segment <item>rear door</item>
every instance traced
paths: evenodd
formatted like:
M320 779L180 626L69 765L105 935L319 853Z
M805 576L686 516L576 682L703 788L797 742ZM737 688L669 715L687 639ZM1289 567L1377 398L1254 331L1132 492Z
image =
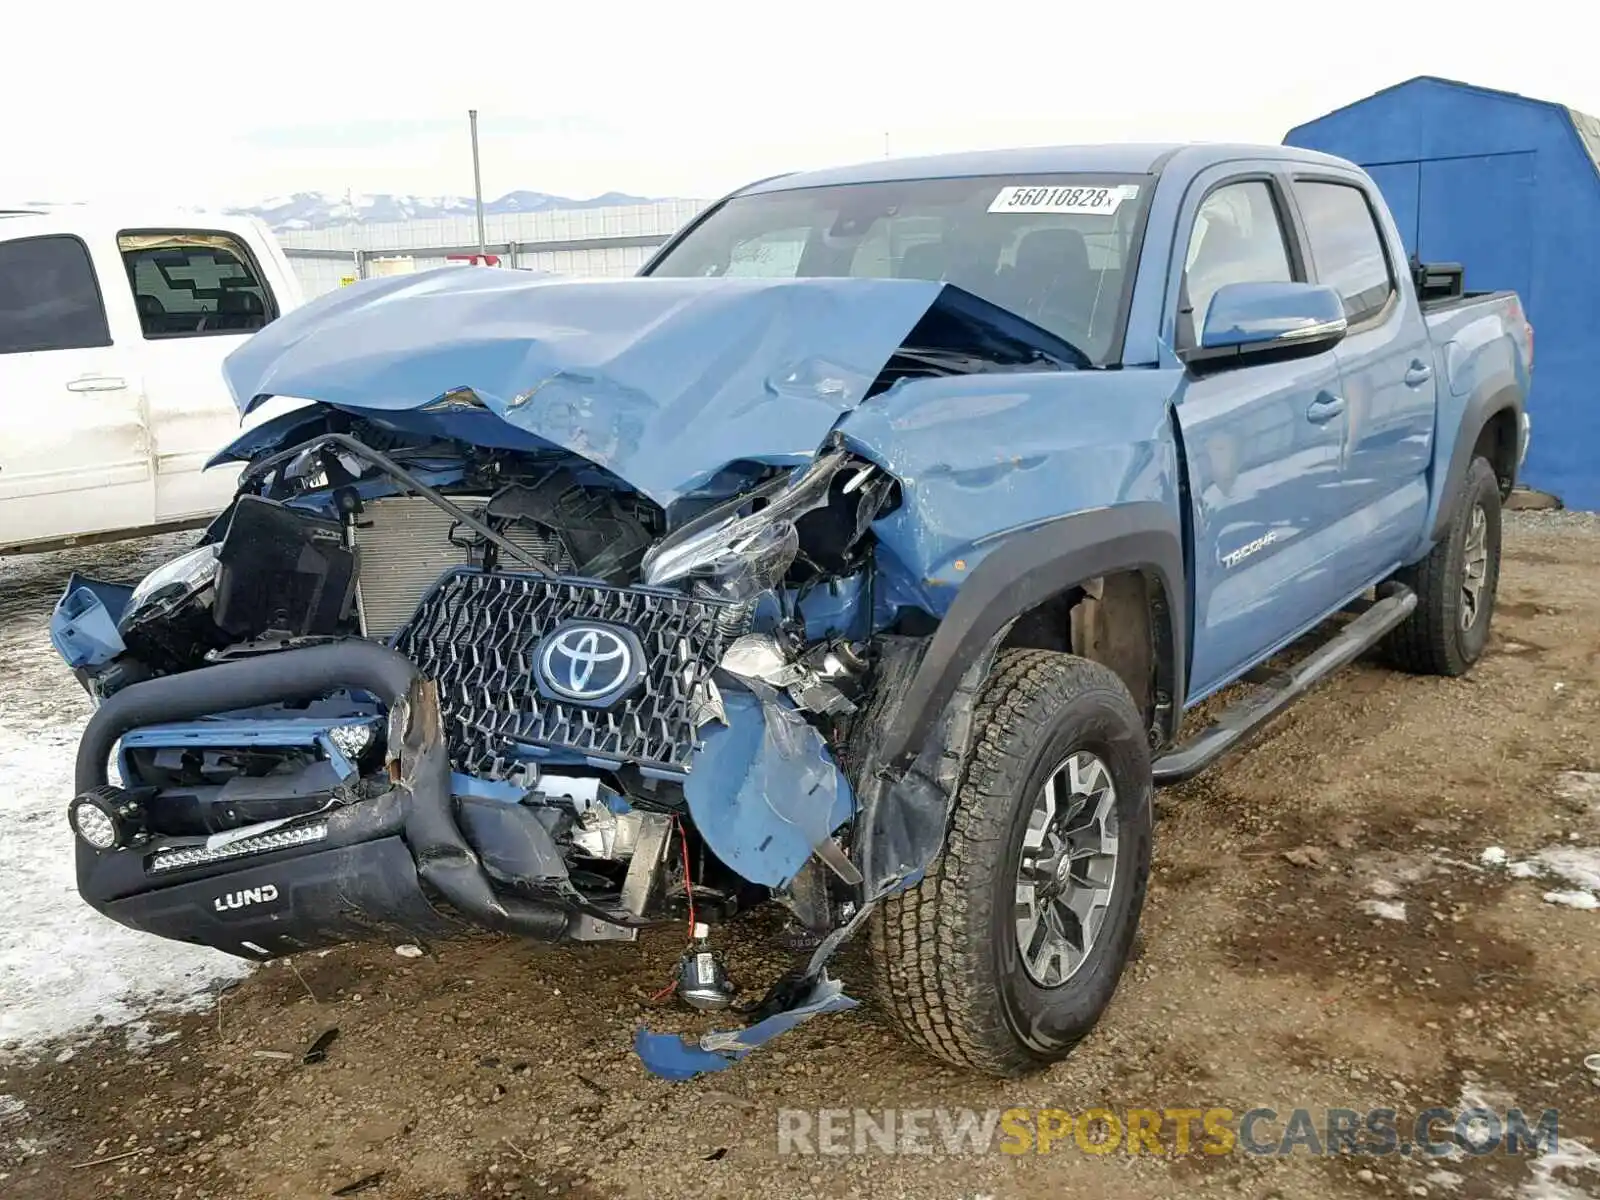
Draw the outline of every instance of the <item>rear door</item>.
M1334 537L1340 552L1327 566L1337 591L1352 594L1399 566L1422 530L1429 498L1426 474L1431 463L1435 418L1434 351L1404 265L1396 234L1385 220L1381 199L1372 196L1358 176L1297 174L1292 187L1315 279L1340 291L1350 329L1336 351L1344 411L1336 426L1341 435L1335 493L1340 522Z
M1331 352L1293 361L1244 365L1187 377L1176 405L1189 478L1194 545L1194 630L1190 701L1194 703L1312 624L1330 604L1325 562L1329 532L1339 516L1332 487L1339 470L1340 427L1325 416L1338 386L1337 362ZM1192 346L1210 298L1225 283L1304 280L1303 256L1288 218L1289 204L1278 164L1264 164L1259 172L1242 176L1234 165L1200 175L1186 201L1176 245L1186 246L1173 325L1179 350Z
M244 236L233 230L198 227L181 229L124 229L116 239L123 263L123 284L139 313L145 381L154 447L154 502L157 521L179 521L220 511L233 495L237 468L222 468L201 474L204 461L239 433L239 415L223 380L222 363L228 354L279 314L280 302L270 274Z
M115 249L49 224L31 222L16 233L0 225L0 549L38 541L140 527L152 523L154 484L137 361L138 330L128 328L129 308L105 303L110 289L122 286Z

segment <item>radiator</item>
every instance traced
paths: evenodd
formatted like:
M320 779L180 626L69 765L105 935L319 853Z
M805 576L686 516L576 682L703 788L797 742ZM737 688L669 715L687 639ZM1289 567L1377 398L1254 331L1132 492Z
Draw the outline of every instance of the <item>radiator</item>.
M423 497L390 497L367 502L354 535L361 556L357 595L362 631L366 637L388 641L411 617L426 594L444 572L474 562L467 546L452 544L450 534L455 519ZM507 535L509 540L559 571L565 566L564 554L555 539L542 536L534 530L514 527ZM488 496L451 496L451 501L477 516ZM476 536L464 528L457 533L463 541Z

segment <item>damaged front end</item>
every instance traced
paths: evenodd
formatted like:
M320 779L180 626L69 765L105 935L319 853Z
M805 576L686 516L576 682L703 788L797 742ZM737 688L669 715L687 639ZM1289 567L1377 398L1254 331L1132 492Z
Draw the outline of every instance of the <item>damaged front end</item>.
M244 436L220 456L245 460L238 497L191 550L129 588L73 576L52 620L52 639L98 705L80 747L72 817L81 894L99 911L134 928L260 960L348 940L435 940L472 925L549 941L630 939L652 921L716 922L775 899L818 947L807 964L769 988L746 1029L686 1046L640 1037L641 1054L668 1075L715 1069L807 1015L849 1006L824 964L880 897L916 877L940 847L951 782L934 754L892 763L877 754L932 623L893 570L883 570L876 528L902 504L901 481L839 433L840 418L903 372L955 373L1068 363L1015 334L1020 323L936 284L853 287L843 303L815 281L729 290L648 281L574 286L450 271L316 304L271 326L229 360L229 377L244 410L269 394L313 402ZM693 346L708 307L742 331L743 347L696 360ZM418 320L438 327L441 304L457 305L469 338L420 337Z

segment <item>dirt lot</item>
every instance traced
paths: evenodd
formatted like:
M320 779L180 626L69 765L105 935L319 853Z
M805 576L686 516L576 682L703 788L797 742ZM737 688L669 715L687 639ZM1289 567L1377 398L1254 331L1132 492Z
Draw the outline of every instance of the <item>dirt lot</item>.
M62 1060L1 1064L0 1135L0 1195L21 1198L130 1197L284 1198L355 1194L374 1200L483 1196L926 1197L1514 1197L1567 1200L1600 1194L1600 1161L1569 1139L1600 1147L1600 1080L1581 1061L1600 1050L1600 915L1542 899L1571 885L1514 867L1546 850L1600 848L1600 775L1600 707L1600 526L1577 517L1524 517L1513 524L1490 655L1467 680L1412 679L1363 663L1294 709L1251 751L1160 799L1155 871L1137 956L1105 1021L1069 1062L1026 1082L999 1083L943 1068L897 1040L870 1007L813 1023L725 1074L679 1085L650 1078L630 1052L630 1033L645 1015L657 1029L699 1029L696 1017L649 1000L674 965L681 934L666 930L635 945L551 950L485 937L405 960L386 947L347 948L262 969L200 1013L157 1022L176 1037L139 1056L110 1033ZM1084 1154L1069 1144L1050 1155L779 1155L776 1134L779 1108L1231 1108L1461 1109L1473 1103L1558 1110L1566 1161L1455 1154L1448 1158ZM755 926L729 937L733 971L757 986L782 966ZM339 1029L323 1063L302 1066L299 1055L321 1031ZM864 965L847 953L841 974L859 986ZM1514 869L1481 861L1487 847L1503 847Z

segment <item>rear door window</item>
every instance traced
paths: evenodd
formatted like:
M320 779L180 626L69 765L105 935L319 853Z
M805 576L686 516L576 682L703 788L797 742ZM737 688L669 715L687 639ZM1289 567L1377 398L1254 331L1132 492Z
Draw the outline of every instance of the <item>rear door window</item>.
M1394 278L1371 205L1363 191L1356 186L1319 181L1298 180L1293 184L1318 281L1335 288L1343 299L1348 323L1355 325L1381 313L1395 291Z
M278 315L276 301L251 252L233 235L208 231L126 231L119 235L119 246L144 335L148 339L249 333L263 326Z
M87 249L81 240L69 235L53 235L0 242L0 354L111 346L112 342L98 283Z

